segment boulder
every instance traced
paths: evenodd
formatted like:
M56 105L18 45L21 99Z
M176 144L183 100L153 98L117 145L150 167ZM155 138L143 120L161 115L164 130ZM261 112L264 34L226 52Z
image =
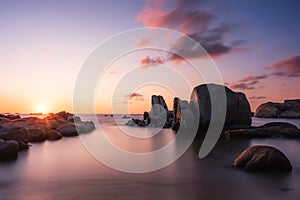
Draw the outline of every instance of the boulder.
M50 119L45 119L45 122L46 130L50 131L48 130L53 130L57 129L57 127L63 124L66 124L70 122L67 121L62 119L58 119L56 120L52 119L48 120Z
M19 147L19 151L25 150L29 148L29 145L26 143L22 141L18 141Z
M66 123L68 124L63 124L57 127L56 131L60 132L62 135L67 137L72 136L78 136L78 133L74 123Z
M253 146L248 148L241 153L235 160L233 164L236 167L251 171L260 170L273 170L290 171L292 168L291 164L287 157L279 150L273 147L269 146L262 146L256 145L258 146Z
M93 131L94 129L95 131L95 126L93 122L91 121L79 121L75 123L77 131L80 133L88 133Z
M62 138L63 137L61 133L55 130L49 130L51 131L47 131L47 134L46 139L49 140L58 140Z
M12 158L16 157L19 150L19 146L18 142L17 142L13 140L3 141L5 140L0 139L0 160L3 160Z
M204 130L208 128L211 118L211 101L210 94L208 88L210 89L211 95L215 95L222 94L225 89L227 103L226 112L225 126L242 125L251 125L251 111L249 103L244 93L239 92L235 92L231 90L227 87L222 85L210 84L204 84L198 86L193 89L191 96L191 106L192 110L196 115L196 111L198 105L200 115L199 124L199 128ZM217 97L216 95L216 99L220 99Z
M0 130L0 138L4 140L9 140L22 141L26 143L28 143L30 139L30 135L29 131L25 128L12 125L3 125L1 129Z
M280 110L283 110L284 105L280 103L266 102L268 103L261 104L256 110L254 115L255 117L270 118L275 118L279 117L279 114Z
M166 103L163 97L159 95L152 95L151 99L151 103L150 118L149 118L151 122L149 125L153 127L159 127L168 128L171 126L173 118L172 112L169 111ZM144 119L143 121L146 121L146 124L147 126L148 121ZM145 124L145 123L140 123L143 125Z
M29 128L28 129L28 130L30 134L30 142L41 142L45 141L47 136L45 130L43 130L37 127L31 127Z
M254 115L255 117L268 118L300 118L300 100L298 99L294 99L296 100L285 100L284 103L269 102L261 104L256 110Z
M63 111L53 114L51 114L45 118L43 119L50 120L55 120L60 119L67 120L65 121L71 120L74 115L74 114L69 113L65 111Z

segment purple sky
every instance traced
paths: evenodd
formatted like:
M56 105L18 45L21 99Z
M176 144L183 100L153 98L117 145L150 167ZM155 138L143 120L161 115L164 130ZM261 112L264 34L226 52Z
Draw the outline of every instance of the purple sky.
M82 64L92 50L100 43L111 36L125 30L149 26L164 27L180 31L190 36L201 44L210 54L220 71L226 85L236 91L244 92L247 96L253 111L261 102L272 101L281 101L285 99L300 98L300 89L299 85L300 75L300 26L298 21L300 17L300 4L298 0L250 1L228 0L215 1L202 0L144 1L140 0L106 1L89 0L85 1L42 1L0 0L0 61L1 94L0 107L0 112L20 112L24 113L41 111L48 112L55 112L61 110L72 111L72 98L75 80ZM176 57L161 58L146 51L137 55L136 59L129 59L125 62L166 64L176 67ZM132 101L144 101L142 109L149 103L151 88L131 92L142 96L131 97L129 93L126 97ZM97 112L110 112L109 102L108 107L104 108L100 106ZM168 91L167 102L172 103L172 97ZM193 56L191 51L190 58L195 59L204 59ZM178 41L176 48L183 44Z

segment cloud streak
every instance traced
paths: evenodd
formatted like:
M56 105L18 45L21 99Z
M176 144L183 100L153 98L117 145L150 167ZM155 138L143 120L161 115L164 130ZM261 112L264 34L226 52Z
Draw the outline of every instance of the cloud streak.
M251 90L255 89L257 84L260 83L260 80L265 79L269 76L267 75L261 75L257 76L248 76L241 79L237 82L232 84L227 84L231 87L229 88L236 89L247 90Z
M254 100L259 100L266 99L266 97L264 96L253 96L249 97L249 99Z
M134 92L132 93L131 93L127 95L124 96L127 98L128 98L128 100L143 101L144 101L144 99L143 95L139 93Z
M152 58L148 56L143 57L140 61L140 64L142 64L144 68L145 65L151 65L164 64L165 62L163 58L159 57Z
M285 59L280 60L274 63L270 66L265 69L269 69L273 71L272 74L278 77L300 77L300 55L296 55Z

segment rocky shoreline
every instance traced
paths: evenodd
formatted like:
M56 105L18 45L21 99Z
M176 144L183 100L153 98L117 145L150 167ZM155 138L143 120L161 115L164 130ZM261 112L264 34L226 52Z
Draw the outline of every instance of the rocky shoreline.
M63 111L58 113L50 115L42 119L35 117L30 117L22 118L18 115L0 115L0 160L10 159L16 157L18 152L29 148L31 142L42 142L46 140L58 140L63 137L78 136L79 133L87 133L95 130L94 122L88 121L82 121L79 116Z
M205 84L195 87L191 95L190 101L182 100L178 97L175 97L173 103L173 111L169 110L162 96L152 95L151 108L149 112L145 111L143 120L135 119L129 120L126 125L131 126L171 128L176 131L180 128L186 130L198 128L196 139L201 139L205 138L207 129L212 119L212 104L211 95L220 95L224 90L226 97L226 113L223 131L220 136L220 139L230 139L237 138L241 139L264 138L287 138L300 139L300 130L293 124L282 122L271 122L257 127L251 126L253 113L251 112L250 105L245 94L238 92L234 92L227 87L222 85L210 84ZM248 170L266 170L270 169L279 170L284 170L288 171L292 169L291 164L281 151L273 147L260 146L247 150L239 156L233 165ZM260 106L254 114L258 117L278 117L283 116L293 118L297 118L300 107L300 100L287 100L282 104L276 104L276 110L269 109L271 103L267 103ZM277 164L277 160L281 167L272 167L273 163ZM246 159L251 164L244 164ZM200 112L199 118L196 111ZM280 154L281 159L277 159ZM221 97L215 99L221 99Z

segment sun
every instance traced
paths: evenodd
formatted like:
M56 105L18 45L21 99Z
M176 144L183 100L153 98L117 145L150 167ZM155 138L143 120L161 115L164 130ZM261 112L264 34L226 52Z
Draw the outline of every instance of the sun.
M37 112L40 113L44 113L45 114L47 110L47 108L45 104L39 104L37 107Z

